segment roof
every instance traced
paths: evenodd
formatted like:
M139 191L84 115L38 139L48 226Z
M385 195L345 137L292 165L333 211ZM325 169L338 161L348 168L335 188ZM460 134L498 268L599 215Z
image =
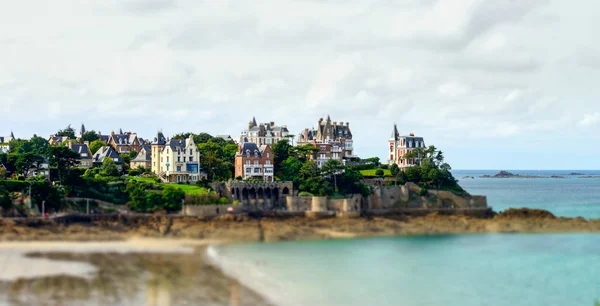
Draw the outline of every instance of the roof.
M404 139L404 145L399 147L410 148L414 148L418 147L414 144L417 142L419 142L423 143L422 149L423 148L425 147L424 137L408 136L399 136L398 139Z
M245 142L244 144L240 146L240 149L238 155L244 155L249 154L253 155L256 154L260 157L261 156L264 149L262 150L258 147L256 143L252 142Z
M117 163L123 163L123 161L119 155L114 149L113 147L109 146L102 146L93 156L93 162L96 163L101 163L103 162L105 158L109 158L116 162Z
M169 147L170 147L172 151L183 150L186 148L186 140L180 139L171 139L169 143Z
M135 158L130 161L134 162L144 162L151 161L151 148L148 146L143 146L139 153L137 154Z
M394 126L392 134L390 139L398 140L399 134L397 127L397 126L395 123Z
M162 146L166 145L166 139L164 135L160 130L158 133L157 131L157 135L154 139L152 143L154 145L158 145Z
M134 133L130 133L132 134L115 134L111 135L111 136L113 140L116 145L132 145L137 137L138 136Z
M89 149L87 144L70 144L70 148L74 151L80 154L80 157L82 153L90 153ZM93 157L88 155L87 157L81 157L84 159L89 159Z
M106 143L108 143L109 139L109 135L99 135L100 140Z

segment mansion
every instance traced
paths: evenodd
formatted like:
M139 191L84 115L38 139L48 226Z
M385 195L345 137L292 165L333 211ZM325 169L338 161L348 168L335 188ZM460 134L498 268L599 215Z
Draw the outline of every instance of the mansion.
M403 156L417 148L426 149L425 143L423 137L416 137L412 132L407 136L401 136L398 131L396 124L394 124L393 132L389 140L389 156L388 165L397 164L401 170L418 164L418 160L413 158L414 159L408 159Z
M346 159L355 157L353 147L352 133L348 122L332 122L330 116L327 116L327 119L319 118L317 128L309 129L307 128L298 136L297 145L303 145L310 144L320 149L312 158L320 167L325 164L328 160L334 159L344 164Z
M278 126L273 122L256 124L258 123L254 117L253 120L249 122L248 129L242 132L241 134L239 143L242 144L245 142L249 142L254 143L259 146L266 145L272 145L283 139L287 139L289 132L286 125Z
M259 146L253 142L249 142L245 138L243 143L239 145L238 151L235 157L235 172L234 177L236 178L261 180L267 182L274 182L274 156L270 146L267 144Z
M194 183L201 179L205 174L200 173L200 150L196 145L191 134L188 139L166 139L162 132L158 132L151 145L151 171L164 181L173 183L188 182ZM138 154L147 154L146 150Z

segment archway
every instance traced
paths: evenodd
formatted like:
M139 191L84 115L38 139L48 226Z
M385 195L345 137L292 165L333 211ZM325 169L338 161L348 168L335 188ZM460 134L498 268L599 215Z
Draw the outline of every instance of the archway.
M272 190L270 188L266 188L265 191L265 203L268 208L272 209L273 207L272 194Z
M290 191L288 187L284 187L282 191L282 193L284 196L289 195Z
M264 210L265 199L264 198L264 192L262 187L259 187L257 191L257 206L261 206Z
M279 203L280 203L279 198L279 190L278 188L274 188L272 192L272 204L273 208L279 209L280 208Z
M249 192L247 188L243 188L242 191L242 204L246 206L249 205Z

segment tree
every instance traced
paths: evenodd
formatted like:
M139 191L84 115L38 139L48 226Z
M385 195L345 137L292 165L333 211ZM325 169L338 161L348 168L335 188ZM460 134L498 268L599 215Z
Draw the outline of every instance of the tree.
M289 154L295 156L303 161L305 161L309 160L311 156L313 156L320 151L320 149L311 144L308 144L299 146L289 148Z
M384 175L384 170L382 169L377 169L375 173L376 176L383 177Z
M75 139L76 138L75 129L72 128L71 125L68 125L65 129L57 131L58 132L54 135L56 136L65 137L65 136L71 139Z
M181 210L182 205L182 201L185 197L185 193L181 189L171 185L167 185L162 192L162 199L164 203L164 208L168 211L174 211Z
M16 149L15 151L20 154L25 153L34 153L38 155L46 155L49 145L46 139L39 137L35 136L28 141L22 142Z
M100 135L97 134L96 131L92 130L90 131L86 131L82 136L80 141L83 143L86 141L90 143L90 144L95 141L100 140Z
M60 183L64 182L64 178L65 174L70 175L71 169L79 164L80 155L76 152L67 147L63 146L51 146L48 150L49 161L51 166L58 168L59 177Z
M109 158L105 158L101 166L101 173L103 176L110 177L114 177L119 176L119 170L116 164L113 160Z
M103 146L107 146L107 143L100 140L96 140L96 141L91 142L89 148L92 154L94 154Z
M390 173L391 171L392 176L396 177L400 171L400 170L397 164L395 163L393 164L392 164L390 168Z
M325 183L321 175L321 171L315 161L306 161L302 166L299 173L300 175L300 182L299 191L303 191L311 193L315 195L321 196L326 194L325 187Z
M290 155L281 165L278 170L278 176L281 180L294 182L295 188L298 188L301 180L300 175L300 171L303 165L302 161L296 157Z
M274 163L275 167L280 167L284 164L282 163L287 160L289 156L289 151L292 147L286 139L284 139L277 142L271 146L271 150L272 150L274 157Z
M25 176L29 175L31 169L36 168L40 168L40 165L44 162L44 158L42 156L32 152L26 152L28 153L19 154L15 166L17 171Z
M323 174L324 175L330 178L333 177L334 183L334 191L336 192L338 191L337 184L337 175L344 170L344 169L340 162L336 160L332 159L330 159L322 166L321 170Z

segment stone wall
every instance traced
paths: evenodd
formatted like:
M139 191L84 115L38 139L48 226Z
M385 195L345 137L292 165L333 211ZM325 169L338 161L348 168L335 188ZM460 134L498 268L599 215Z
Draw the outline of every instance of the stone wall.
M202 216L209 217L222 215L229 214L228 209L233 207L233 213L239 213L243 212L243 208L239 205L186 205L184 208L184 214L187 216Z

